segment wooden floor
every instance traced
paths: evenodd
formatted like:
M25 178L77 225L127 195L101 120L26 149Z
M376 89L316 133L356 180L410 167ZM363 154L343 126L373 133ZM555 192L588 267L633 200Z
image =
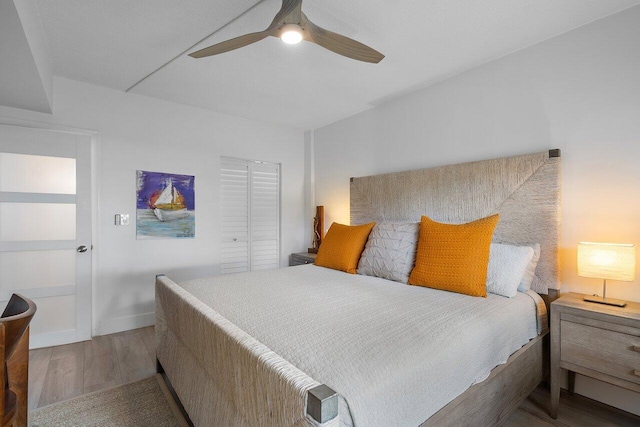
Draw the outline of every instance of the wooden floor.
M110 335L95 337L89 341L41 349L31 350L29 357L29 408L34 409L84 394L151 376L155 373L155 339L153 327L149 327Z
M510 427L541 427L546 426L586 427L624 426L640 427L640 417L634 415L576 394L572 395L563 390L561 396L558 416L556 420L549 417L548 412L550 397L549 389L541 385L531 394L511 416L504 425Z
M155 343L153 327L139 329L105 336L94 337L91 341L30 351L29 396L29 408L34 409L87 393L148 377L155 373ZM640 426L640 417L616 409L611 407L577 395L562 394L558 419L554 420L548 416L549 392L544 386L539 386L510 418L503 425L510 427L533 427L560 426L567 427Z

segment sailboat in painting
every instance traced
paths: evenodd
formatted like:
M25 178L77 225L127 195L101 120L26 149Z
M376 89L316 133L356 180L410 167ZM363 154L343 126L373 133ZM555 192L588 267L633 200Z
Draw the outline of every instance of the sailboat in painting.
M182 195L173 184L172 180L170 178L167 185L158 196L154 195L149 200L153 212L159 221L163 222L168 221L175 220L187 217L188 213L184 199Z

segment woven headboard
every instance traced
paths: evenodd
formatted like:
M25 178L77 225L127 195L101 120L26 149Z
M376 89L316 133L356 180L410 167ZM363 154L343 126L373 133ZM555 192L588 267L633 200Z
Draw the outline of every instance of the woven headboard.
M560 224L560 150L550 150L539 153L417 170L385 174L351 179L350 195L351 209L351 224L388 221L419 221L422 214L441 222L459 223L472 221L496 213L501 215L494 235L494 242L517 244L540 243L541 255L532 287L538 293L547 294L549 289L560 289L560 271L558 251Z

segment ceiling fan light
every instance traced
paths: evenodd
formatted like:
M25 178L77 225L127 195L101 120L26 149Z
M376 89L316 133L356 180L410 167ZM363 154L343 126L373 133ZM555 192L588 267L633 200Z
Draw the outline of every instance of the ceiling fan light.
M282 28L280 37L282 41L288 44L297 44L301 42L303 38L302 35L302 30L299 25L293 24L287 24Z

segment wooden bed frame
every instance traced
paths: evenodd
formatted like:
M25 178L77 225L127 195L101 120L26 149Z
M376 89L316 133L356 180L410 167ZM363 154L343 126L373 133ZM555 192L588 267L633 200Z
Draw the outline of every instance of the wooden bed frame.
M494 241L514 244L541 243L541 256L532 288L543 296L549 314L549 304L560 295L558 251L560 207L560 150L551 150L540 153L413 171L351 179L351 224L375 221L417 221L422 213L436 220L450 222L465 222L500 212L501 219L494 236ZM506 363L493 369L487 379L471 387L424 422L421 426L461 426L500 425L549 374L549 338L547 326L541 334L509 357ZM320 424L337 416L338 395L323 384L308 391L306 413ZM178 403L181 403L159 361L158 367Z

